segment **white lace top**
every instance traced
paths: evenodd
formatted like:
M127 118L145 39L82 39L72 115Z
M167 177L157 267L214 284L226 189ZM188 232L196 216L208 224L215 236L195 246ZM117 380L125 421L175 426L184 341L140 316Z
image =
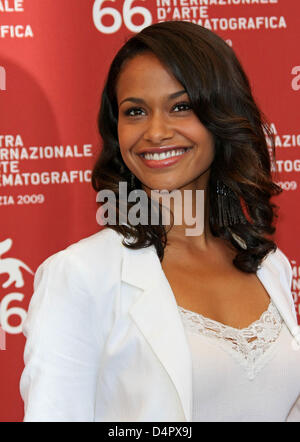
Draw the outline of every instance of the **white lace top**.
M294 351L291 345L291 336L276 307L271 300L268 308L257 321L253 322L249 327L242 329L233 328L207 318L197 313L178 307L183 323L191 350L193 367L193 421L284 421L288 420L289 413L300 393L300 378L299 374L300 358L300 352Z

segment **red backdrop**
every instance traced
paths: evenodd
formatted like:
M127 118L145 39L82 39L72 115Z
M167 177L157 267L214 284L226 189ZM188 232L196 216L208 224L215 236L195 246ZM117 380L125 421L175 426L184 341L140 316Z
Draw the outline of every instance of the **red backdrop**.
M19 394L19 380L23 367L23 352L25 339L20 330L32 293L33 274L40 263L50 255L78 240L97 231L95 194L90 184L90 171L101 146L97 131L96 120L102 87L108 67L115 53L128 37L145 25L159 21L183 19L196 22L215 31L233 46L248 74L258 103L273 125L276 135L277 169L276 180L286 190L276 199L281 208L277 234L278 246L288 255L294 271L293 288L294 298L299 313L298 298L300 294L300 253L298 245L300 230L299 186L300 158L299 102L300 92L299 24L300 8L299 0L63 0L0 0L0 201L1 211L0 250L0 368L0 388L1 394L0 421L20 421L23 417L23 404Z

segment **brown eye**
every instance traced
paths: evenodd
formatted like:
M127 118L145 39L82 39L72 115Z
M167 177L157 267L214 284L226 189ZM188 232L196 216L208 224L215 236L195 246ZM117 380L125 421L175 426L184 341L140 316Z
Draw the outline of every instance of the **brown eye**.
M135 108L130 108L125 111L124 114L127 116L132 117L144 115L144 110L141 108L133 107Z
M187 102L181 102L176 104L175 104L172 109L173 111L178 112L187 111L191 110L191 105Z

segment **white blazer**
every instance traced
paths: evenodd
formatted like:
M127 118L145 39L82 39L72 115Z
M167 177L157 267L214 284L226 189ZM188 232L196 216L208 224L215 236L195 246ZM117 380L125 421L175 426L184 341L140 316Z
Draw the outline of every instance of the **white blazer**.
M37 269L34 282L34 292L24 326L24 333L27 338L24 355L25 366L20 383L20 391L25 404L25 421L147 421L160 422L191 421L192 411L192 366L190 353L175 299L154 247L131 250L122 245L122 236L107 227L100 232L88 237L49 257ZM277 307L291 333L300 343L295 307L290 289L292 274L289 262L285 255L279 249L274 253L270 253L259 268L257 275ZM299 403L295 406L300 419Z

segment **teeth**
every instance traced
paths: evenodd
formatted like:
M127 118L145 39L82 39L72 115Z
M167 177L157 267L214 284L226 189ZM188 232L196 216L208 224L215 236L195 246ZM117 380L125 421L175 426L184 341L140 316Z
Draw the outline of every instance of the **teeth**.
M152 153L147 153L143 155L145 159L150 160L163 160L168 158L182 155L188 149L175 149L173 150L172 150L160 153L161 154L157 153L151 154Z

